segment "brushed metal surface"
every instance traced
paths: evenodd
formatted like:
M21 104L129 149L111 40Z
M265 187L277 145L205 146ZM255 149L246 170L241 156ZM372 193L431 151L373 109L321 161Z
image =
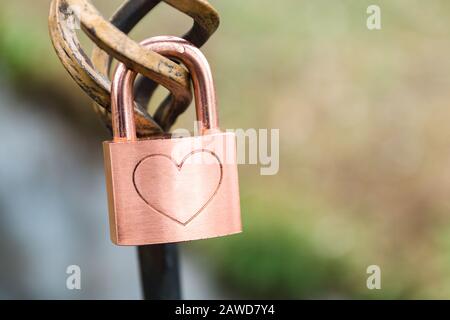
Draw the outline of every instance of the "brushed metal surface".
M218 133L209 135L206 141L205 136L171 139L140 140L132 142L104 142L104 148L111 232L111 238L114 243L120 245L137 245L186 241L222 236L241 232L239 191L235 149L235 135L231 133Z

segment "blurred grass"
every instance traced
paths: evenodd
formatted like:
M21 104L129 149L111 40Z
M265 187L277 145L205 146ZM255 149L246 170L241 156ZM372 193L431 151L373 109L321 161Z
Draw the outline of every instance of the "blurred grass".
M42 20L44 17L43 3L41 1L40 6L30 5L24 2L1 3L0 20L0 57L3 72L7 72L10 77L17 79L28 78L26 81L38 81L43 78L54 76L57 77L60 70L57 66L54 56L50 54L51 45L48 41L49 37ZM33 8L42 8L38 12L42 14L35 14Z
M382 10L382 31L368 31L365 25L366 7L374 1L358 0L328 1L323 0L274 2L266 0L229 1L211 1L221 14L221 27L204 48L213 68L220 103L221 123L224 128L281 128L280 173L272 177L261 177L257 167L241 166L242 208L245 234L198 243L194 247L205 251L226 286L246 297L439 298L448 298L450 294L450 223L448 215L450 207L449 91L450 83L450 2L443 0L424 1L414 0L376 1ZM51 47L46 24L49 1L4 1L0 6L0 64L20 86L35 86L44 80L75 101L88 101L62 68ZM136 39L163 34L181 35L190 25L190 19L162 4L131 35ZM382 291L369 291L365 286L367 265L378 264L382 269ZM121 1L92 1L108 16ZM192 107L176 126L192 128ZM93 111L84 104L73 111L95 118Z

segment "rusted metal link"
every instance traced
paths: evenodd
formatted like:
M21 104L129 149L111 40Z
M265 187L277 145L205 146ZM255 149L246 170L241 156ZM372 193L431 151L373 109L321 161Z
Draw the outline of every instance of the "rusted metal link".
M164 86L171 92L171 96L165 99L158 109L155 115L158 123L153 120L144 107L136 103L135 110L137 131L139 136L146 136L162 130L168 130L178 115L186 109L192 98L189 81L189 74L185 68L170 60L154 52L148 50L132 40L125 35L139 22L141 18L158 4L160 0L129 0L125 2L114 16L111 23L104 19L90 2L86 0L52 0L49 20L50 32L56 51L61 61L72 77L80 86L96 102L96 109L110 127L110 90L111 84L108 76L111 63L111 57L117 59L131 69ZM198 46L204 43L217 28L219 23L218 13L205 0L165 0L164 2L194 18L194 25L184 37ZM73 26L67 23L74 14L78 15L83 31L99 46L94 50L92 62L82 49ZM137 95L140 101L146 103L157 85L144 81L139 87ZM147 93L143 93L143 89L147 89Z
M193 27L182 37L198 47L203 45L217 28L219 24L219 17L216 11L205 1L194 1L172 0L166 2L170 5L179 10L186 13L194 19ZM159 0L150 1L146 0L141 0L137 1L127 1L114 15L110 22L122 31L126 33L130 32L139 20L135 15L137 11L142 17L157 4ZM179 103L171 101L177 97L171 94L161 103L154 115L154 119L161 126L164 131L168 131L181 113L185 111L193 97L189 97L189 101L184 100ZM158 84L148 78L138 78L135 91L136 101L141 105L147 105L152 95ZM104 74L110 74L111 58L106 52L97 47L93 51L92 59L95 66ZM127 19L131 16L136 19Z

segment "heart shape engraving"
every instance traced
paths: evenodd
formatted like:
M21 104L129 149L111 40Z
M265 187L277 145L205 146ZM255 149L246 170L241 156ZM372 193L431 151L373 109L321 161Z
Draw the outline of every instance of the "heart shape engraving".
M188 154L178 163L170 156L162 154L154 154L146 156L136 164L133 174L133 183L136 190L140 197L150 208L159 213L180 224L185 226L201 213L204 208L210 203L217 193L221 185L223 176L223 166L218 156L212 151L205 149L193 150Z

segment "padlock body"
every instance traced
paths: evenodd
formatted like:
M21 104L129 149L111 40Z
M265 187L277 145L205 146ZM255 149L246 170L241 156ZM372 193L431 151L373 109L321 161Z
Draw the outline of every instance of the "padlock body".
M166 139L152 139L127 142L104 142L105 171L107 186L111 240L118 245L139 245L176 242L217 237L241 232L240 204L236 154L236 139L234 133L219 133L200 136Z

